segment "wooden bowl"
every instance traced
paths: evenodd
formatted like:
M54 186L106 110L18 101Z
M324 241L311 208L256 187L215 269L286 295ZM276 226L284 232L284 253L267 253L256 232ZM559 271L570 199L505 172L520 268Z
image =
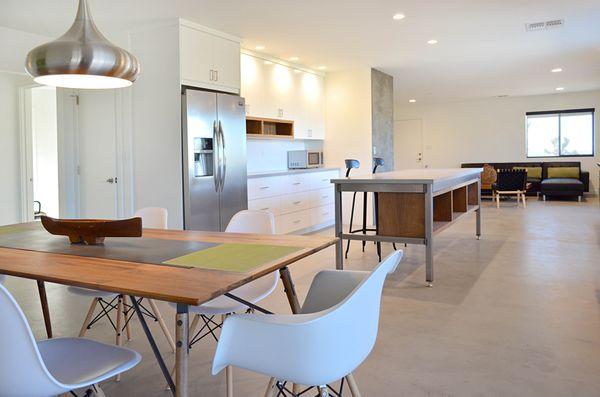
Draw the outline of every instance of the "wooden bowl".
M46 216L41 216L41 222L44 227L50 234L68 236L71 243L84 243L90 245L100 244L104 242L105 237L142 237L142 219L139 217L121 220L103 220L81 219L57 219Z

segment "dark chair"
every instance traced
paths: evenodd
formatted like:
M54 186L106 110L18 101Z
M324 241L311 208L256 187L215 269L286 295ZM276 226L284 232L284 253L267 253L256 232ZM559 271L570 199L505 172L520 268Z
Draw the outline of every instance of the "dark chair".
M518 170L514 169L502 169L497 171L497 180L492 186L493 190L493 194L496 200L498 209L500 205L500 195L517 195L517 203L522 200L525 209L526 207L527 173L527 171L523 169Z

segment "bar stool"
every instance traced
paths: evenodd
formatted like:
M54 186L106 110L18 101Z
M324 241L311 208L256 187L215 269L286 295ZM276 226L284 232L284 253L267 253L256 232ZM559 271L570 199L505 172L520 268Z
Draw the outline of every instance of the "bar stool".
M361 233L365 235L369 231L378 232L377 220L378 216L378 206L377 193L374 193L375 228L367 228L367 200L368 192L363 192L363 206L362 210L363 216L361 229L352 229L353 224L356 194L359 192L354 192L352 202L350 224L349 229L349 233ZM346 173L346 177L348 177L352 168L360 168L360 161L352 159L345 160L347 170ZM384 165L385 163L383 158L375 157L373 160L373 165L372 174L376 173L378 168ZM381 262L381 242L376 242L378 258ZM349 251L350 241L348 239L345 255L346 260ZM362 251L364 252L366 244L366 240L362 240ZM395 243L393 243L394 251L396 248Z

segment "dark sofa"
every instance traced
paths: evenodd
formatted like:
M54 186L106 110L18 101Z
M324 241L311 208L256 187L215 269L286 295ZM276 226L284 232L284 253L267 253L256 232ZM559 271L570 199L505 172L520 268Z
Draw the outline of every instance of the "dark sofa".
M541 167L541 178L527 177L528 186L527 195L533 195L542 194L546 199L546 196L568 196L581 198L584 192L589 192L589 172L581 170L581 162L571 162L553 161L551 162L499 162L477 163L465 163L461 164L461 168L481 168L484 164L488 164L496 169L511 169L515 167L531 168L532 167ZM548 169L558 167L577 167L579 170L579 178L548 178Z

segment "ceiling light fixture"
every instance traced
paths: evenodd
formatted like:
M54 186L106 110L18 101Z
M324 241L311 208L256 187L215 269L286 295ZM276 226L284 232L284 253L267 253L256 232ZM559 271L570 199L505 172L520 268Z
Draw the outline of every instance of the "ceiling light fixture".
M409 101L407 102L412 103L416 103L416 99L409 99Z
M318 66L317 69L320 70L324 70L328 68L325 66Z
M54 41L36 47L29 52L26 58L25 65L26 71L40 84L59 87L89 89L101 89L120 88L130 86L136 79L140 71L140 64L136 57L127 51L111 43L100 33L93 20L86 0L79 0L78 9L74 22L67 32Z
M427 44L434 45L434 44L438 44L438 40L435 39L431 39L427 41Z
M398 14L394 14L392 18L395 20L401 20L405 18L405 15L401 13L396 13Z
M273 62L266 60L264 62L265 65L271 65Z
M561 68L555 68L551 69L551 72L554 73L558 73L563 71L563 69Z
M263 45L259 45L255 47L255 49L261 51L261 50L265 50L266 47Z
M564 87L558 87L554 90L559 91L563 91L564 89Z
M291 61L298 61L299 59L299 57L295 56L291 57L288 59Z

